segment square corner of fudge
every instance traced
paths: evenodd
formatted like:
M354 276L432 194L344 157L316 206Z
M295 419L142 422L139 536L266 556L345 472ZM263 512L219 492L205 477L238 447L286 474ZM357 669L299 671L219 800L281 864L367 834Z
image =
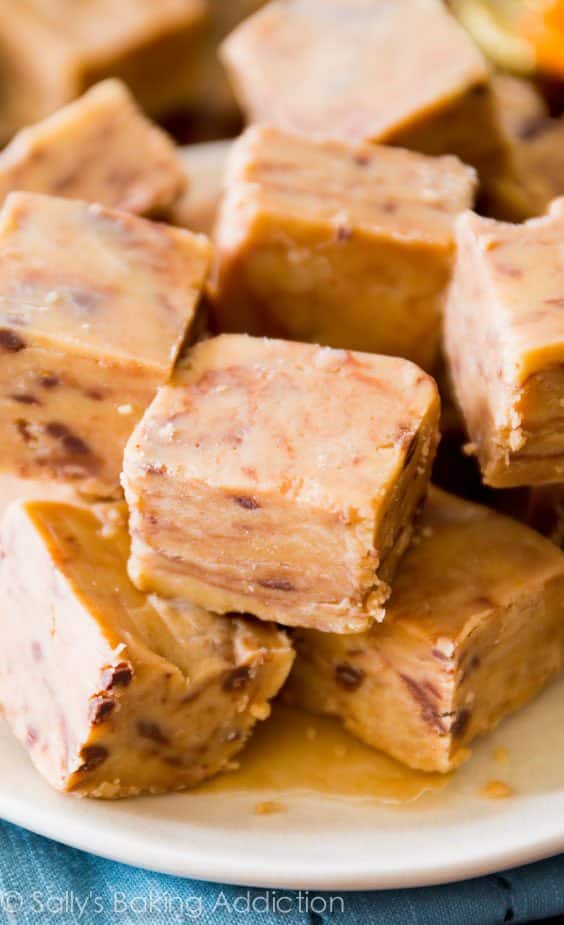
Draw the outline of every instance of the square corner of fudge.
M74 481L87 493L110 495L118 490L123 447L135 424L161 384L168 379L180 347L192 331L200 294L210 261L210 245L205 237L76 200L15 192L8 196L0 214L0 396L0 426L3 436L2 467L25 477Z
M290 702L311 712L337 716L352 734L410 766L427 771L449 772L468 758L471 741L494 728L507 715L522 707L562 670L564 658L564 555L553 544L528 527L488 509L431 487L413 543L399 566L385 621L365 633L347 636L304 630L295 631L296 661L285 691Z
M195 785L223 769L244 744L257 720L269 716L269 702L285 681L294 656L286 635L275 627L245 618L219 617L182 600L166 600L142 594L129 581L126 569L129 537L121 521L106 517L107 504L96 509L52 502L15 502L7 511L0 530L3 553L0 563L0 620L4 641L0 658L0 692L6 720L39 771L54 788L83 796L114 798L178 790Z
M431 370L438 352L443 302L454 256L454 222L457 215L472 206L476 184L476 172L453 156L437 158L398 148L311 139L267 125L252 126L233 144L215 234L217 256L213 287L213 310L220 329L318 343L336 347L405 357Z
M445 335L447 359L458 402L485 481L496 488L564 482L564 431L562 413L564 402L564 265L562 261L562 236L564 232L564 199L554 200L547 214L519 225L499 222L466 212L457 222L458 254L446 308Z
M196 345L155 399L126 446L122 480L131 514L132 548L129 573L141 589L187 596L212 610L244 612L289 625L309 625L336 632L359 631L383 616L389 581L409 541L414 517L424 497L436 445L439 402L435 381L413 364L401 359L239 335L223 335Z

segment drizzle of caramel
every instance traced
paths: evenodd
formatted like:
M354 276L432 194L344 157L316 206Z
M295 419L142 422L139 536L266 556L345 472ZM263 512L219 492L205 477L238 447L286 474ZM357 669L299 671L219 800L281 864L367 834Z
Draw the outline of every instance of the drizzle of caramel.
M448 781L448 776L414 771L364 744L345 731L336 720L315 716L277 703L269 720L258 725L247 747L237 758L239 766L236 770L221 774L197 788L198 793L275 791L282 795L311 792L339 798L361 798L386 803L404 803L414 801L427 791L443 789Z

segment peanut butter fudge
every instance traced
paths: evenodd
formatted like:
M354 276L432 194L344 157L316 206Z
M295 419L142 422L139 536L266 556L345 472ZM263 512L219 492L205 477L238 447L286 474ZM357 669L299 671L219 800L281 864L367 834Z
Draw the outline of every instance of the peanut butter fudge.
M10 193L0 215L0 430L2 437L1 469L30 478L49 478L74 481L83 492L109 496L118 491L123 449L130 432L160 385L168 379L184 337L189 335L210 258L208 239L128 214L80 202L26 193Z
M436 442L439 403L435 382L410 361L302 344L224 334L196 345L155 399L127 444L122 479L131 515L132 552L129 571L138 587L172 596L185 596L215 612L248 611L263 619L339 632L358 632L383 616L389 580L411 537L413 517L424 496Z
M476 172L453 157L432 158L409 151L381 146L356 146L335 142L320 142L269 127L252 127L234 144L226 180L226 190L216 228L218 263L215 288L216 318L220 329L307 341L333 346L403 356L429 369L436 359L444 294L452 266L455 216L472 205Z
M467 212L457 222L458 257L446 310L445 336L450 372L470 437L469 449L477 454L485 483L498 488L564 481L564 265L561 246L564 233L564 199L556 200L546 216L518 225L499 223Z
M113 208L144 214L162 210L171 205L185 190L187 183L183 164L172 142L163 131L149 122L138 108L124 84L116 80L107 80L90 89L79 101L70 104L43 121L21 131L0 154L0 203L11 190L24 190L92 201Z
M489 70L480 52L438 0L275 0L238 27L223 43L222 56L242 107L251 121L273 122L281 128L323 138L330 137L352 142L378 141L395 144L433 154L453 153L487 173L500 171L504 154L504 145L489 84Z
M167 213L168 220L173 223L187 228L193 231L211 234L215 224L217 210L221 196L227 160L232 142L225 140L188 145L179 149L189 181L187 190L172 206Z
M193 82L198 72L203 45L203 32L208 11L206 0L120 0L98 0L80 4L73 0L27 0L23 2L0 0L0 50L2 59L3 105L14 121L13 128L17 129L43 118L79 95L91 85L108 76L120 77L126 82L143 107L154 115L164 113L184 100L189 79Z
M362 635L347 636L296 630L297 659L289 681L288 698L311 711L339 716L347 728L363 740L417 769L447 772L469 756L468 744L477 736L493 728L503 717L525 704L562 668L564 653L564 554L534 531L488 509L431 488L414 542L399 566L385 622Z
M208 613L185 601L165 600L143 596L129 581L126 570L128 539L126 528L117 522L111 530L88 509L54 502L28 501L11 506L2 525L3 558L0 562L0 619L4 639L0 659L0 692L6 719L41 774L57 789L93 797L112 798L183 789L217 773L243 745L257 719L269 716L268 699L275 695L288 674L294 656L285 635L275 628L246 619L232 619Z

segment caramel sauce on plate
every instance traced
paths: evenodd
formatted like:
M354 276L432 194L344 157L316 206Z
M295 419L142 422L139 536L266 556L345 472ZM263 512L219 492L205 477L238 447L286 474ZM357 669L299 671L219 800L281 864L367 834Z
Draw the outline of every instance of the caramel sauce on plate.
M281 794L309 792L343 798L360 798L399 804L413 801L427 791L444 789L448 781L448 775L436 774L414 771L364 744L345 731L336 720L312 715L277 703L268 721L258 724L249 743L234 763L235 769L224 773L199 786L196 793L277 791Z

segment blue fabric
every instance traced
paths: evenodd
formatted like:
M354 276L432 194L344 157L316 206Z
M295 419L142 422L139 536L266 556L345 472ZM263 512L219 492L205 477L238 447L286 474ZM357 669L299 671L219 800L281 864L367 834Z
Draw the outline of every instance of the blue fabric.
M61 845L8 824L0 822L0 921L17 925L109 925L153 925L198 922L202 925L232 925L237 922L247 925L335 925L493 925L500 923L522 923L564 914L564 855L499 874L439 887L408 890L334 894L310 892L274 891L225 886L159 875L111 862Z

